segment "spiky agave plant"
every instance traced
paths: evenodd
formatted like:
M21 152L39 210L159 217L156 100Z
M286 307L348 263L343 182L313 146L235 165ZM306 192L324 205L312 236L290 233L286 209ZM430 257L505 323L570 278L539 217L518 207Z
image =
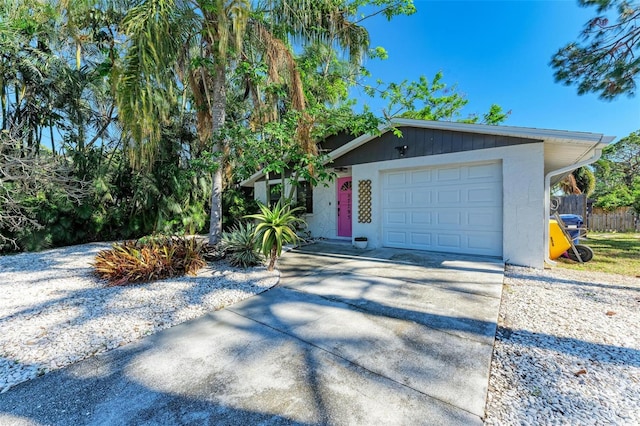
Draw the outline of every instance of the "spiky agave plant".
M259 252L259 241L255 233L255 225L250 222L236 224L227 232L222 232L222 241L223 247L227 250L229 262L234 266L238 266L244 268L261 264L262 258Z
M257 238L260 243L261 252L269 259L268 270L272 271L275 266L277 258L281 255L283 246L287 243L294 243L299 239L295 231L296 225L306 223L301 219L296 217L294 213L302 210L302 206L292 209L290 205L286 203L282 205L279 201L272 209L263 204L259 205L260 213L244 216L247 218L252 218L258 221L255 231Z

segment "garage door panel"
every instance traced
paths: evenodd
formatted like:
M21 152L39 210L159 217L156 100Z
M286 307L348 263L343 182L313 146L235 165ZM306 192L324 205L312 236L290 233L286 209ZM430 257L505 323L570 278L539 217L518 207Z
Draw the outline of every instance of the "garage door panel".
M437 218L436 225L440 226L444 226L455 225L454 228L458 228L459 226L463 225L462 216L463 216L462 212L458 211L444 211L446 212L441 212L436 215Z
M411 233L411 243L413 246L420 247L428 247L432 245L432 241L431 234L429 233L424 233L414 232L416 233Z
M407 192L400 190L394 191L385 191L384 195L384 199L385 205L391 205L399 207L405 206L409 204L408 200L409 200Z
M467 245L469 249L482 251L489 250L496 245L502 245L502 237L501 233L490 233L478 232L468 234L467 239Z
M386 211L384 218L383 227L388 230L400 231L406 228L411 232L430 231L441 229L455 229L469 231L473 231L480 228L497 232L501 231L502 224L499 216L490 208L478 208L471 212L467 211L461 211L451 208L434 211L422 211L418 210L406 211Z
M502 228L502 224L501 217L497 216L493 210L488 208L478 208L471 212L467 212L466 216L467 218L467 225L473 229L484 229L493 230L496 232L500 232Z
M466 235L462 235L457 233L435 232L430 233L416 232L387 232L385 238L388 242L386 247L405 248L448 252L487 255L487 251L494 251L496 245L501 245L501 234L497 233L470 233Z
M407 183L407 177L406 173L402 172L398 172L396 173L388 173L385 177L385 187L404 187Z
M457 234L448 234L444 233L442 234L437 234L437 247L439 248L453 250L457 251L462 249L462 239L461 235Z
M386 212L385 215L386 219L385 223L389 226L399 226L397 225L403 226L407 225L407 216L406 212L400 211L392 211L390 212Z
M413 192L411 195L411 207L426 207L432 204L432 199L433 199L431 191L423 191L419 192Z
M500 170L493 166L496 163L492 164L472 165L467 167L468 173L468 178L478 181L479 180L490 180L492 181L499 180L501 175Z
M447 189L445 190L436 190L436 198L438 203L443 205L450 204L454 204L456 205L460 203L462 199L462 189Z
M461 170L457 167L452 168L443 168L437 169L436 177L437 182L446 182L459 181L462 179Z
M470 188L466 190L466 197L468 202L473 203L488 203L491 205L495 205L498 201L498 194L495 193L495 188L486 186L475 188Z
M399 231L401 232L387 231L385 234L385 239L391 246L400 247L404 247L408 241L407 236L407 232Z
M501 163L463 164L454 166L436 167L394 172L383 175L383 245L390 247L407 248L498 256L502 254L502 172ZM405 187L391 188L400 182L404 182Z
M427 226L432 224L432 213L425 211L411 211L411 224L417 226Z
M414 185L419 185L427 183L430 183L432 180L432 174L430 170L423 170L421 171L417 171L411 172L410 177L411 175L411 184Z

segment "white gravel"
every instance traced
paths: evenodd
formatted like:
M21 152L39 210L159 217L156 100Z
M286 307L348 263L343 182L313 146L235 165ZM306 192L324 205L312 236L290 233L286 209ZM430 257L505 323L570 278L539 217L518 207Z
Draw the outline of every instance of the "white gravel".
M543 271L517 267L507 267L499 318L499 325L492 363L485 424L490 425L640 425L640 278L568 270L559 268Z
M93 276L91 264L97 251L111 247L109 243L97 243L51 250L38 253L29 253L0 257L0 393L5 392L14 385L105 351L113 349L156 332L229 305L266 290L277 283L279 275L277 271L269 273L264 266L245 270L232 267L225 262L211 263L200 271L196 277L185 277L123 287L107 287L105 282Z

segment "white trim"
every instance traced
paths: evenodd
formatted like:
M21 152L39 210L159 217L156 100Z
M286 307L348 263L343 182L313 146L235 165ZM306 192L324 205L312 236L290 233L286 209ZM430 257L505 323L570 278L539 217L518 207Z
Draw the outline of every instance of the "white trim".
M588 142L603 142L604 135L594 133L532 128L523 127L490 125L453 122L431 121L408 119L393 119L392 124L398 126L404 126L445 130L464 132L509 136L547 141L558 140L558 141L579 143ZM615 137L610 137L611 141Z

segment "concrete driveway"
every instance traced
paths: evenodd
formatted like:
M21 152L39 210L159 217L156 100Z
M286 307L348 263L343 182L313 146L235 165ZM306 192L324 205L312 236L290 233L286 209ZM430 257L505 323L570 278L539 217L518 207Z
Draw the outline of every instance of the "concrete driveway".
M505 265L496 259L391 249L357 251L346 244L317 243L288 253L280 261L282 278L278 287L240 303L159 333L135 343L18 386L0 396L0 424L110 424L191 424L195 425L358 424L482 424L491 358Z

